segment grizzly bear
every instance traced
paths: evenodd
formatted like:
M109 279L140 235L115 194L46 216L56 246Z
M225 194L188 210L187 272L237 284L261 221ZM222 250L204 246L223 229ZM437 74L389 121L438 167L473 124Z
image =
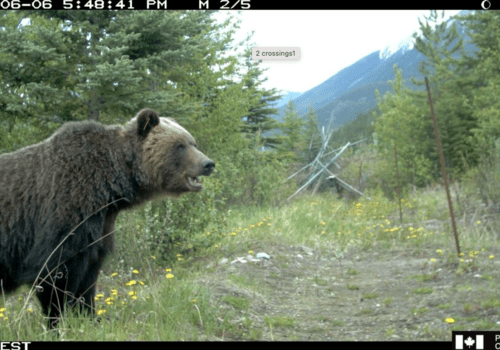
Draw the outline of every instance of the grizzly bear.
M161 117L152 109L143 109L124 127L116 125L105 126L93 121L66 123L45 141L0 156L0 291L8 294L24 283L33 284L44 313L49 319L49 326L53 329L66 304L92 315L98 275L106 255L114 250L114 223L120 211L131 208L155 197L165 195L176 197L183 193L200 191L202 187L198 176L209 176L216 164L201 152L191 134L172 119Z

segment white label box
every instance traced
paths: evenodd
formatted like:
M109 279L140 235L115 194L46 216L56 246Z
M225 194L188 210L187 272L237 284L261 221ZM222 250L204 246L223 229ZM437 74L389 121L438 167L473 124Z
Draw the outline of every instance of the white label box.
M300 60L301 55L301 51L299 47L252 47L252 59L255 60Z

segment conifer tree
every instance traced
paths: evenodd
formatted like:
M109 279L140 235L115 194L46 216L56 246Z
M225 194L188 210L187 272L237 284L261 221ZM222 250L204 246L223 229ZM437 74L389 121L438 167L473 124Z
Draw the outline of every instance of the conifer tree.
M461 86L473 91L473 95L466 101L474 116L477 120L477 124L472 130L479 154L487 154L494 150L495 141L500 139L500 102L498 96L500 96L500 46L498 39L500 35L500 13L495 11L489 12L479 11L457 18L468 30L472 42L478 50L463 58L464 73Z
M280 97L276 89L269 90L262 88L262 83L268 79L262 77L265 70L259 67L260 61L254 62L249 58L247 58L246 63L247 72L244 78L244 88L249 95L249 100L250 104L248 114L244 119L244 126L243 130L249 137L253 138L258 134L260 141L260 145L267 148L276 149L280 141L277 135L278 122L271 116L277 114L278 110L272 106L273 102L277 101ZM251 57L251 53L248 52L246 57Z
M164 114L188 113L190 106L175 103L174 95L176 84L190 74L189 68L203 65L203 55L199 55L210 39L205 35L213 29L210 13L198 11L187 12L103 11L21 11L13 13L2 13L0 37L3 44L0 50L0 67L2 71L2 90L8 94L9 103L3 110L14 110L20 115L54 115L66 120L85 118L99 120L103 114L112 117L124 115L128 117L142 107L149 106Z
M394 147L397 147L399 166L402 181L417 186L424 186L430 179L431 164L426 156L432 144L427 134L431 122L431 118L426 118L425 110L416 105L415 100L404 85L402 70L394 66L395 80L389 82L395 93L387 92L382 98L377 90L376 92L380 114L374 112L376 117L374 127L377 134L379 151L387 159L393 159ZM390 175L395 175L392 170Z
M421 37L414 33L415 41L415 48L426 57L426 61L422 61L419 68L422 74L429 77L436 116L445 159L446 165L456 171L463 170L466 165L466 159L474 160L474 148L471 141L472 131L477 125L477 121L473 114L469 101L473 92L461 83L465 72L463 63L464 49L464 42L458 31L456 21L450 25L446 20L440 23L438 13L433 10L424 23L420 21ZM423 90L419 95L421 107L428 106L427 95ZM437 151L434 146L431 155L433 162L438 163ZM425 81L412 79L413 83L423 86ZM428 137L433 138L432 130L430 128ZM445 17L443 11L441 18Z
M319 133L319 126L316 113L311 104L310 104L307 112L304 118L305 120L305 125L304 136L306 144L306 148L304 151L304 161L308 163L312 162L316 157L322 145L322 141L321 137Z
M304 137L303 129L305 122L299 115L292 100L290 100L286 106L284 113L285 113L283 121L280 125L281 130L283 134L281 137L282 141L278 149L280 155L284 158L291 160L298 160L304 147Z

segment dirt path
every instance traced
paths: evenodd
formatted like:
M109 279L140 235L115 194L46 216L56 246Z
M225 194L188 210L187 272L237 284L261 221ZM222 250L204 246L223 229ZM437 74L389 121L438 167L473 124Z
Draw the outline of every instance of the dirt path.
M237 313L234 330L222 335L218 339L230 340L247 339L278 340L319 340L346 341L359 340L366 341L389 340L434 340L451 341L451 328L472 329L499 329L498 311L500 307L500 299L497 284L499 276L498 259L489 259L490 252L480 252L467 263L468 268L463 270L453 263L448 263L436 252L436 248L429 248L409 255L407 250L393 250L382 253L351 250L342 260L342 269L334 254L325 253L303 246L272 246L264 250L272 259L257 262L217 264L213 273L209 273L197 282L209 289L216 303L221 305L221 315L231 309ZM455 323L446 323L446 318L454 318ZM430 257L437 257L435 262L430 262Z

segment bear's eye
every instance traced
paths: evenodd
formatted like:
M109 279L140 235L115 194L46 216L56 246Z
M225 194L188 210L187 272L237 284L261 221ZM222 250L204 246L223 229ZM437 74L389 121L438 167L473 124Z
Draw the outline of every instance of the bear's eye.
M181 143L180 142L177 146L178 151L179 150L183 150L185 147L185 145Z

